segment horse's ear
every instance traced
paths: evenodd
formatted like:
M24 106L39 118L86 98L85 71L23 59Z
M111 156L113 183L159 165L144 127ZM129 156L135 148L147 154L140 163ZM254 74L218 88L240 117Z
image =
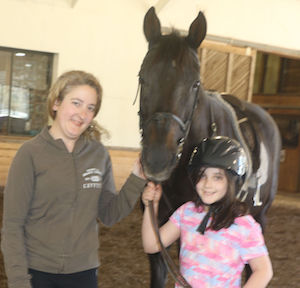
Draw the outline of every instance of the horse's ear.
M144 33L146 38L150 45L156 42L161 36L161 27L160 22L155 12L155 8L153 7L151 7L146 14L144 20Z
M192 23L190 26L188 35L186 38L189 44L192 48L197 49L200 45L201 43L204 39L206 35L207 30L207 26L206 19L203 13L200 11L197 17Z

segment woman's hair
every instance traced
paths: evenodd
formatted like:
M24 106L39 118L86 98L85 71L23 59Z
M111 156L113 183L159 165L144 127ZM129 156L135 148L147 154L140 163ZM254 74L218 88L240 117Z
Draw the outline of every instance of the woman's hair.
M48 100L47 104L48 114L53 121L56 117L56 111L53 110L53 107L56 101L60 103L63 101L65 96L78 86L87 85L95 89L97 96L97 102L95 108L94 117L97 115L100 109L102 100L102 88L99 82L96 77L89 73L82 71L74 70L63 73L55 82L50 89ZM95 139L100 140L102 132L107 133L107 131L101 127L94 119L90 125L83 134L85 136L91 139Z
M240 190L241 186L238 176L224 169L223 169L225 173L228 183L227 191L223 198L216 202L210 205L212 208L212 220L209 228L216 231L223 228L227 228L232 225L237 217L245 215L249 213L248 205L244 202L242 202L236 198L236 193ZM196 190L196 185L199 181L202 175L205 171L206 167L202 167L198 169L193 169L190 173L190 177L194 191L194 198L191 200L194 202L196 207L205 205L198 194Z

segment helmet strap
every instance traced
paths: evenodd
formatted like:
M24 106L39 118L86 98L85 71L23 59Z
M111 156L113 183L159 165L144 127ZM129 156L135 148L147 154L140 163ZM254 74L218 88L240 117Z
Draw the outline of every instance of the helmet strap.
M203 235L205 232L209 218L210 218L213 212L213 206L209 206L209 210L204 217L197 229L197 231L201 233Z

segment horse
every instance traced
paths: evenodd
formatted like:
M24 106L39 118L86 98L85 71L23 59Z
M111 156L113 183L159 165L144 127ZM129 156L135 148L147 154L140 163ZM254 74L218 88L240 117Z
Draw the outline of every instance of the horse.
M180 206L192 198L192 189L186 189L191 186L187 173L187 166L194 147L204 138L214 135L224 135L238 140L246 150L249 163L249 169L246 184L237 197L249 204L251 213L264 229L265 225L265 215L273 200L277 190L281 144L281 139L278 128L270 115L262 108L255 104L241 100L231 94L222 94L212 91L205 91L200 82L200 66L197 50L206 35L207 25L205 16L201 11L190 26L187 36L183 36L174 28L170 34L162 35L161 26L154 7L150 7L144 18L144 34L148 44L148 50L143 60L139 73L139 82L140 100L139 115L141 138L141 161L144 173L147 179L162 184L163 192L159 207L158 218L159 225L165 223L173 212ZM167 268L160 253L149 255L152 288L164 288L167 277Z

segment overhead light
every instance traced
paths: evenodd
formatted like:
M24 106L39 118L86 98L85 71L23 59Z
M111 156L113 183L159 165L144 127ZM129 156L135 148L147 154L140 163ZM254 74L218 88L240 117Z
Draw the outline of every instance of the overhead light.
M28 67L32 67L32 64L28 63L27 63L23 66Z
M26 53L22 52L18 52L14 54L16 55L15 56L21 57L26 55Z

